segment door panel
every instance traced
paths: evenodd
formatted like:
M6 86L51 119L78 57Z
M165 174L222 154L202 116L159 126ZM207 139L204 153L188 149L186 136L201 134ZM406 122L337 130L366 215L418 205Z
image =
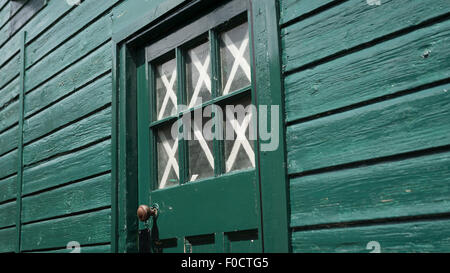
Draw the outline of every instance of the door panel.
M194 183L183 184L177 187L153 191L150 198L150 204L157 204L159 207L159 214L156 220L158 224L160 238L163 239L175 237L182 235L188 236L213 233L223 231L246 230L258 227L259 223L256 199L257 186L253 170L248 172L215 178L213 181L208 180Z

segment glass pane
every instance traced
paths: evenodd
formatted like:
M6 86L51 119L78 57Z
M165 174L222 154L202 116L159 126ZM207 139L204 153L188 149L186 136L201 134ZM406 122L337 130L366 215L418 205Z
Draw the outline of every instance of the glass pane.
M188 117L190 121L189 127L191 132L188 136L189 158L189 181L195 181L199 179L210 177L214 176L214 167L213 144L213 139L211 131L212 118L204 118L206 117L192 115L192 117ZM201 110L195 111L201 114Z
M178 153L178 138L173 138L171 133L172 125L173 124L162 127L161 129L156 130L157 148L158 182L158 188L160 189L170 187L179 184L179 176Z
M176 114L177 108L177 81L176 58L164 63L156 66L156 119L160 120L166 117Z
M221 34L220 49L221 60L222 80L222 95L225 95L234 91L241 89L250 85L251 81L250 56L249 53L249 37L248 22Z
M224 111L225 124L224 129L225 137L224 141L225 159L225 170L227 173L232 171L246 169L255 167L254 141L256 138L256 123L254 119L256 118L256 110L252 110L250 98L240 99L235 105L227 105Z
M188 104L189 108L193 107L207 101L211 99L211 80L210 57L210 50L209 43L207 42L203 44L189 50L188 49L186 60L186 78L187 90Z

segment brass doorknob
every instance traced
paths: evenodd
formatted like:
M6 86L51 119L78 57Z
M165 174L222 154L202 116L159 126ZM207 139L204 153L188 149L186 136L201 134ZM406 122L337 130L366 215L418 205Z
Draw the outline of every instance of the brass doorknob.
M150 208L149 206L145 205L140 205L137 211L137 215L140 221L144 222L148 220L151 216L156 216L157 212L157 209L155 208Z

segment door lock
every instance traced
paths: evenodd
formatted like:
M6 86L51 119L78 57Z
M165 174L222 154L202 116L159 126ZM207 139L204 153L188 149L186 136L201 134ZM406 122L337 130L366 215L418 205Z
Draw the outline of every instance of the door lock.
M150 206L144 205L140 205L137 211L137 215L139 219L142 222L146 222L151 216L156 217L158 212L158 210L156 206L148 207Z

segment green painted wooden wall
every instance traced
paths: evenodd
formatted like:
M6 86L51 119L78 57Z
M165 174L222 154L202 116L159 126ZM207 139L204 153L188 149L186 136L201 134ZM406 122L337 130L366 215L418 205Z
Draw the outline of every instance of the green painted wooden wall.
M111 89L112 45L111 41L113 8L118 4L117 0L104 1L86 0L78 6L70 6L66 1L48 0L46 6L30 17L16 33L11 35L10 28L17 15L7 12L14 1L0 1L0 143L0 252L17 251L17 183L18 171L22 178L21 209L21 251L65 252L68 241L79 241L85 252L108 252L110 248L111 160ZM19 94L22 79L19 75L22 65L25 69L24 77L23 164L18 161L20 106ZM21 60L21 37L26 31L25 50L25 61Z
M370 252L366 245L372 241L379 242L381 252L450 252L450 91L450 15L450 2L446 0L381 0L381 5L370 5L364 0L330 1L280 0L280 24L287 128L288 172L290 179L290 219L292 252Z
M64 0L47 0L46 5L28 16L24 8L17 8L17 2L10 0L0 0L0 252L18 252L18 225L20 225L20 252L71 252L66 247L70 241L79 241L83 252L111 252L111 171L112 89L113 45L112 36L115 29L141 27L129 24L140 16L148 16L148 11L154 11L154 18L183 1L125 0L83 0L80 5L71 6ZM25 94L22 118L20 96L22 82ZM18 177L22 178L22 193L17 192ZM25 59L21 60L21 47L24 47ZM19 137L21 127L23 131L23 142ZM21 78L21 67L26 71ZM20 26L16 31L12 32L16 25ZM26 31L25 45L22 39ZM22 217L17 217L19 209Z
M381 0L381 5L368 5L367 0L279 0L281 58L283 67L288 170L290 182L290 235L292 252L370 252L365 248L370 241L379 241L382 252L450 251L450 82L450 4L448 0ZM11 32L12 25L21 14L15 11L11 0L0 0L0 253L17 251L17 224L20 219L20 251L35 252L68 252L66 246L69 241L80 241L83 252L109 252L111 248L111 162L112 38L115 32L140 28L138 17L159 16L182 2L178 0L137 0L85 0L78 6L71 6L61 0L49 0L43 8L24 21L16 33ZM22 83L25 91L22 120L20 95ZM24 50L25 60L21 60L22 34L26 31ZM17 191L18 178L22 178L22 193ZM21 128L23 132L23 140L18 135Z

